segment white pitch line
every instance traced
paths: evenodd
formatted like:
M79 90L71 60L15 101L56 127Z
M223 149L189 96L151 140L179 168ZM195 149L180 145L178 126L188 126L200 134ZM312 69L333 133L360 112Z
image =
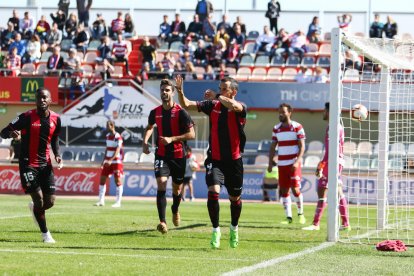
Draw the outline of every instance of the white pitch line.
M190 256L192 257L174 256L160 256L158 255L154 256L142 254L112 254L108 253L88 252L63 251L57 251L49 250L51 251L41 250L31 250L9 249L0 249L0 252L11 253L38 253L49 254L72 255L82 255L97 256L120 257L141 258L146 259L150 258L157 259L161 258L166 259L174 259L195 260L199 260L228 261L246 262L251 260L247 259L227 258L214 258L208 257L204 258L202 257L198 257ZM132 247L131 250L135 250ZM53 249L52 247L49 249Z
M298 258L302 256L310 254L324 249L332 246L336 244L333 242L325 242L315 247L314 247L306 249L302 251L287 255L268 260L251 266L247 266L222 274L224 276L231 276L240 275L245 273L252 272L256 270L268 267L280 263L290 260Z
M11 219L19 218L32 217L32 215L30 214L26 215L22 215L10 216L0 217L0 220ZM47 216L56 215L63 215L72 214L70 213L48 213Z

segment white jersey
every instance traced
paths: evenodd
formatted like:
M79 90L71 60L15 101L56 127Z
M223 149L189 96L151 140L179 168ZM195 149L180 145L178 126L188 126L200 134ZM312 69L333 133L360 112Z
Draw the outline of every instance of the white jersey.
M105 160L108 160L113 157L117 148L121 148L119 152L112 161L111 163L113 164L122 163L123 153L123 140L120 134L116 132L114 133L116 134L108 133L106 136L106 153Z
M272 136L272 140L278 142L278 166L283 166L292 165L296 160L299 152L299 148L298 144L299 140L306 139L305 133L302 125L295 121L291 121L291 124L287 127L283 127L282 122L274 126Z

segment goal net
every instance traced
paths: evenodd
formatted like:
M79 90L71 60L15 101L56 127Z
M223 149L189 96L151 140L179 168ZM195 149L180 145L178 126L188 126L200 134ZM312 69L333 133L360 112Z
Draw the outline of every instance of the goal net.
M329 172L329 183L336 183L338 161L338 124L343 125L345 133L344 156L342 176L342 187L347 200L351 231L340 231L341 219L338 215L339 200L336 196L338 187L330 185L328 200L329 206L328 239L332 241L374 243L387 239L399 239L409 244L414 242L414 91L414 41L404 41L397 39L377 39L358 37L351 37L341 34L338 29L334 29L332 39L331 72L331 84L330 137L335 139L330 139ZM368 109L368 118L358 121L358 112L352 111L356 104L361 104Z

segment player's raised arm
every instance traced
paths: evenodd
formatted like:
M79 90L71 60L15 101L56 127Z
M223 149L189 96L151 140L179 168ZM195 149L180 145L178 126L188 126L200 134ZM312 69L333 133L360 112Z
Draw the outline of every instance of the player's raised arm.
M176 88L178 96L179 101L181 106L186 109L193 110L197 110L197 105L196 101L191 101L184 95L183 84L183 80L182 76L178 74L175 79L176 83Z
M224 106L230 110L237 112L241 112L243 111L243 107L242 104L234 99L221 96L220 94L218 97L218 99Z

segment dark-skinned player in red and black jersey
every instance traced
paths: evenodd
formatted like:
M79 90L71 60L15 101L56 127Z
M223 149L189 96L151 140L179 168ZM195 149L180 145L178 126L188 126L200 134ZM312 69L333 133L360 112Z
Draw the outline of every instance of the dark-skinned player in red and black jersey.
M166 189L168 177L172 176L173 203L171 207L173 217L172 221L175 226L179 226L181 218L178 210L182 197L181 193L183 184L186 165L186 155L184 141L193 139L195 138L194 123L188 113L179 105L174 102L175 86L171 80L163 79L160 85L160 96L162 104L151 111L148 118L148 125L145 130L143 142L143 152L148 155L150 152L148 141L153 132L154 125L157 125L157 135L155 140L157 148L155 153L154 168L157 184L157 207L160 222L156 229L163 234L168 232L165 216L167 203L166 198Z
M219 224L219 196L221 185L225 186L229 195L231 215L230 236L230 247L236 248L239 242L238 231L238 223L242 208L242 203L241 198L243 182L243 169L242 154L246 139L244 128L246 121L246 106L234 99L238 91L238 84L236 80L230 77L226 77L221 80L219 88L221 93L217 94L211 90L206 91L204 97L205 101L191 101L186 98L183 91L183 80L181 76L177 76L176 81L179 101L184 108L196 110L203 112L209 116L210 127L209 148L207 158L205 162L206 172L206 181L208 188L208 199L207 203L209 214L213 227L213 231L210 244L212 248L219 248L221 235Z
M58 137L61 127L61 123L59 115L49 109L51 102L51 94L46 88L39 88L36 92L36 109L30 110L20 115L1 131L0 137L5 138L14 138L21 134L21 150L19 158L19 167L22 186L26 194L31 194L32 202L28 205L42 233L43 242L48 243L56 243L46 225L45 211L54 205L55 197L55 190L54 175L50 157L50 146L60 169L62 166L62 160L59 151L59 146Z

